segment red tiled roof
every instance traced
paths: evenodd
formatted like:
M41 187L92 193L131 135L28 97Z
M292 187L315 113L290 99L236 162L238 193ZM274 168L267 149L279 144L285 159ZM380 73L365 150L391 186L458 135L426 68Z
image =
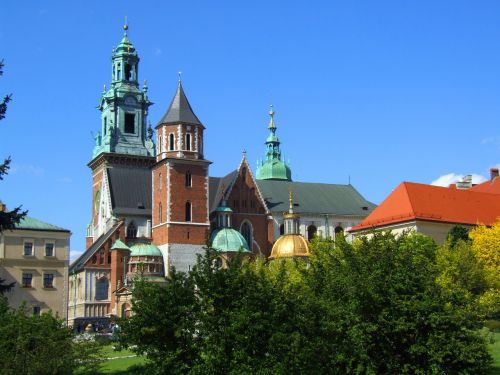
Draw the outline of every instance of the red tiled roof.
M476 185L469 189L472 191L486 193L496 194L500 194L500 177L497 177L492 180L487 180L486 182Z
M368 216L359 224L349 231L356 231L409 221L417 219L421 220L474 225L478 223L492 225L500 215L500 195L475 191L471 190L461 190L415 183L403 182Z

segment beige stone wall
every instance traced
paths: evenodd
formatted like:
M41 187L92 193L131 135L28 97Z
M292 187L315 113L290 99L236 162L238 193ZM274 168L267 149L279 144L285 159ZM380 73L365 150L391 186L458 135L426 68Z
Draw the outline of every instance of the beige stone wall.
M457 224L453 223L446 223L417 220L415 221L394 224L376 228L375 231L385 231L390 230L394 235L399 235L408 230L432 237L438 245L443 244L450 229ZM354 233L354 237L358 237L362 235L370 236L369 232L358 232ZM471 226L463 225L467 228Z
M13 231L4 231L0 236L0 276L8 282L16 281L14 288L6 294L10 306L17 308L25 303L29 313L32 313L34 308L39 308L42 313L51 310L61 318L67 319L68 274L70 237L71 233L67 232L44 231L40 230L22 230L18 229ZM53 287L48 288L44 287L44 276L47 272L54 274ZM24 256L24 244L27 240L34 243L33 254L29 256ZM32 273L32 280L31 287L23 287L22 279L23 273ZM45 256L45 248L47 243L54 243L54 256Z

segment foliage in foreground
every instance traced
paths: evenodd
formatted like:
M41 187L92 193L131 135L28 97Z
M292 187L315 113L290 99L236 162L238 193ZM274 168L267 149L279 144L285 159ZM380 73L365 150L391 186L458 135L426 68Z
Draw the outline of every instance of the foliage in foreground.
M232 261L227 269L213 268L214 253L208 251L189 275L174 272L166 286L157 286L142 281L137 284L134 293L134 316L123 324L122 345L136 345L137 353L145 353L155 364L159 374L296 374L367 373L371 374L416 373L485 373L491 361L484 338L477 332L480 325L479 314L469 307L466 293L441 287L436 281L441 271L436 264L436 246L429 238L418 235L406 235L396 238L388 234L375 234L372 239L364 238L351 245L343 241L315 241L309 265L299 260L275 261L269 265L259 261L246 263L240 259Z
M1 374L26 374L30 375L59 374L72 374L74 369L78 367L86 368L92 371L98 361L93 355L95 351L95 345L91 343L73 343L71 331L62 325L62 321L49 313L44 313L39 316L28 316L24 308L13 310L8 307L5 297L0 296L0 364Z

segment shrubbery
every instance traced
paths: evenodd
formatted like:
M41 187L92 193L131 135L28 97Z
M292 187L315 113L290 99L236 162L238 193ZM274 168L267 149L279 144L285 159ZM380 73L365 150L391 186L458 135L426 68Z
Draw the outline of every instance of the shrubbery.
M213 267L214 252L207 251L190 274L173 273L165 287L138 281L134 293L134 316L123 324L122 345L136 345L137 352L144 353L155 363L158 373L179 374L295 374L369 373L373 374L418 373L485 373L491 361L484 337L480 334L481 314L473 305L467 288L444 287L436 281L444 274L436 259L437 248L431 239L418 235L404 235L397 238L387 234L376 234L370 239L366 238L349 244L339 238L337 242L316 240L311 244L313 255L308 262L297 259L277 260L268 265L260 260L249 262L239 259L230 262L227 270Z

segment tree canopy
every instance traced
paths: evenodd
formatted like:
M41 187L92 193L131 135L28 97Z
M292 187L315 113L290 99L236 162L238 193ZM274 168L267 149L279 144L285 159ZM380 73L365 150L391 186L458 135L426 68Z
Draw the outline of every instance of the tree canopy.
M311 243L313 254L309 261L297 259L275 260L268 264L261 260L248 262L241 258L233 259L225 269L213 266L216 253L208 250L189 274L173 273L165 286L155 285L140 280L136 283L133 295L133 316L123 323L122 343L133 347L153 360L159 373L181 374L261 374L402 373L484 373L491 362L484 339L477 331L481 323L479 313L467 308L466 295L443 287L436 280L442 271L436 262L436 244L425 236L405 234L397 238L389 234L376 234L371 238L363 238L350 245L344 241L316 240Z

